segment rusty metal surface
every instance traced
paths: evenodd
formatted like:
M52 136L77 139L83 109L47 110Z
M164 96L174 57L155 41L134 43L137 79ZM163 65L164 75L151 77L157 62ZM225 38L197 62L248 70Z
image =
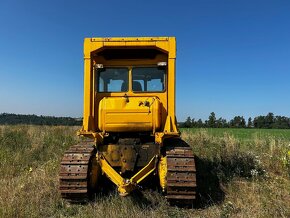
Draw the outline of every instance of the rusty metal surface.
M61 164L59 176L59 180L60 184L59 189L62 197L72 202L83 202L89 200L89 193L88 183L89 177L89 168L90 160L93 154L94 154L94 150L93 143L81 143L83 144L78 144L70 147L65 153L61 162Z
M170 146L166 148L167 164L167 195L166 197L169 202L173 204L189 205L193 204L196 197L196 170L194 158L192 150L190 147L176 147Z
M102 153L102 154L106 159L112 167L120 167L121 169L120 171L123 173L127 171L132 172L136 171L141 168L147 165L150 160L156 155L160 154L160 146L156 144L152 143L144 143L140 142L140 138L136 143L135 139L120 139L118 143L114 144L109 144L100 146L98 152Z

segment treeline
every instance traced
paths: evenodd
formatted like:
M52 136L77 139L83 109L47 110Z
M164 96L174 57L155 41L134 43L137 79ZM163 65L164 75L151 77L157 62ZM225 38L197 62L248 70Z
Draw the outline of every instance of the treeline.
M3 113L1 114L0 115L0 125L15 124L24 124L43 125L53 125L72 126L77 126L82 125L82 120L81 118L61 117L47 116L27 115L11 114L7 113Z
M274 114L270 112L265 116L258 116L253 119L250 116L246 122L245 118L242 116L236 116L232 119L229 121L221 117L220 118L216 118L216 116L214 112L213 112L209 115L208 119L203 122L201 119L196 120L189 117L186 120L186 121L180 124L180 127L189 128L193 127L198 128L254 128L277 129L290 129L290 118L283 116L274 116Z

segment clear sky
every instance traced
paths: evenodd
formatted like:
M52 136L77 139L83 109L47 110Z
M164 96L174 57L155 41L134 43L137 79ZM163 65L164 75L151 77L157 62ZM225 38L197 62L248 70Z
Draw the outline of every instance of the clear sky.
M0 0L0 112L45 115L81 117L83 106L83 38L88 37L140 36L177 36L177 119L183 121L188 116L206 119L213 110L217 117L231 118L236 115L251 117L272 112L277 115L284 115L290 117L290 0L198 0L160 1L156 0L136 1L58 0Z

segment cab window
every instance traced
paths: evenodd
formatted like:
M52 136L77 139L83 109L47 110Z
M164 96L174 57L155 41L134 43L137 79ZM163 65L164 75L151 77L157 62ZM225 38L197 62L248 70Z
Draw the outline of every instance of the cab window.
M164 68L154 67L136 67L132 69L132 88L134 92L161 92L165 90L165 70Z
M128 68L103 68L97 70L97 88L98 92L124 92L128 91Z

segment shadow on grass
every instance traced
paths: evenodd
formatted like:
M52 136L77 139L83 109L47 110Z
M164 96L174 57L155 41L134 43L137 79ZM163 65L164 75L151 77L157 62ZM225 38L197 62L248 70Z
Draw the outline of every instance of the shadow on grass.
M195 207L198 208L203 208L208 207L212 205L221 203L224 199L225 197L225 193L222 189L220 183L220 181L217 174L216 167L216 163L213 162L206 159L198 158L200 157L195 157L197 174L197 201Z
M250 153L238 152L240 153L224 154L212 160L195 156L197 175L197 192L198 194L196 208L203 208L208 207L212 205L219 204L223 202L225 198L225 193L224 184L225 186L235 178L242 178L246 179L250 181L253 177L263 179L265 172L260 164L260 162L257 157Z
M119 196L116 185L111 182L108 178L103 177L100 185L102 188L98 190L93 199L90 200L98 202L98 199L103 199L117 196L120 198L124 198L129 199L129 201L133 202L134 205L141 209L146 209L150 208L152 209L156 208L160 206L160 202L152 196L147 196L153 194L154 197L155 193L157 195L162 193L158 193L158 189L156 185L157 184L159 184L158 178L153 176L149 176L144 182L143 180L142 186L135 190L127 196L123 197Z
M153 209L158 207L159 203L151 200L145 195L144 194L141 190L135 190L130 196L135 205L142 209L144 209L148 208Z

